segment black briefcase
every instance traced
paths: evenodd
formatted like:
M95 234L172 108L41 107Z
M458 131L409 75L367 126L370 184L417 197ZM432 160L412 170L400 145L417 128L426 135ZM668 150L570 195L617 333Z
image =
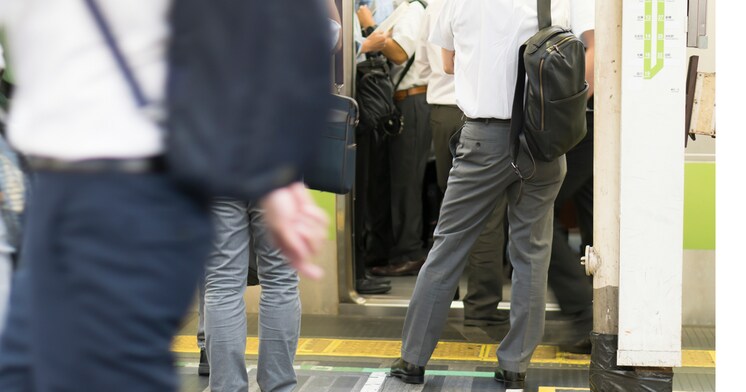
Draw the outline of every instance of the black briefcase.
M358 107L356 101L349 97L333 94L331 108L326 127L322 134L322 140L318 143L318 147L304 173L304 182L311 189L339 194L345 194L351 191L354 183L355 175L356 146L355 141L355 131L358 121Z

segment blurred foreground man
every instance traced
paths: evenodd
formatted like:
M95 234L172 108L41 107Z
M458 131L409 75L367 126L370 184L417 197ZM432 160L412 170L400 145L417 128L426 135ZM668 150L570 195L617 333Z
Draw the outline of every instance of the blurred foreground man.
M551 248L554 201L566 172L565 156L548 163L538 160L531 162L527 153L518 154L518 167L535 169L534 175L522 182L511 166L509 137L519 46L538 31L537 0L518 0L511 2L497 2L493 0L448 1L430 35L430 41L441 47L445 71L455 74L456 101L466 118L466 124L450 142L454 158L435 235L435 243L418 277L403 329L402 357L393 362L390 374L408 383L423 383L425 366L433 353L446 320L451 301L471 248L497 205L507 203L508 209L510 259L513 267L510 321L511 328L497 349L498 366L494 378L503 388L523 389L530 359L544 332L547 279ZM593 0L552 0L552 25L571 27L578 34L592 28Z
M123 76L83 0L0 0L0 25L6 29L17 85L8 126L10 142L27 156L35 175L33 207L29 212L23 268L13 285L7 328L0 342L0 391L176 391L178 381L172 367L171 340L191 299L210 247L211 228L206 200L189 192L170 177L164 163L164 131L138 109ZM163 99L169 26L167 20L170 2L166 0L97 0L147 97L156 103ZM254 179L270 233L291 263L304 272L319 275L309 262L324 236L327 220L298 181L301 170L286 163L283 177ZM277 168L248 155L269 174ZM276 132L290 132L284 143L293 143L296 130L281 129ZM246 82L278 75L246 75ZM283 147L271 144L264 147L273 151ZM293 42L272 42L292 46ZM247 125L247 132L259 131ZM294 81L299 89L304 81Z

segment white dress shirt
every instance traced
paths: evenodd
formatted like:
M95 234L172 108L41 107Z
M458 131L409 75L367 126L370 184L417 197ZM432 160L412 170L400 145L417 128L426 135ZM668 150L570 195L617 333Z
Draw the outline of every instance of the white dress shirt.
M429 42L428 38L447 0L431 0L428 4L422 24L416 58L413 68L414 73L424 80L423 84L428 84L427 97L428 104L451 105L456 105L454 76L444 72L443 67L443 62L441 54L441 48Z
M516 81L518 52L520 46L538 31L536 0L448 0L438 19L429 40L436 45L455 52L455 89L457 104L467 117L510 119ZM578 35L594 28L594 0L552 0L552 24L570 28Z
M16 88L8 125L9 141L24 154L67 160L102 158L139 158L160 154L163 149L162 131L138 109L128 87L92 18L82 0L0 0L0 24L5 28L9 45L14 50L12 58ZM165 53L168 36L167 14L171 0L98 0L128 61L149 100L157 102L163 99L166 67Z
M374 15L374 19L377 25L381 23L394 11L394 0L375 0L371 3L370 7Z
M391 38L404 50L410 59L415 53L419 42L420 30L425 13L425 7L418 1L412 1L403 17L397 22L393 29ZM399 91L427 84L421 77L414 72L414 63L402 80L397 89ZM405 67L407 62L400 65L395 65L391 70L391 74L394 85L398 82Z

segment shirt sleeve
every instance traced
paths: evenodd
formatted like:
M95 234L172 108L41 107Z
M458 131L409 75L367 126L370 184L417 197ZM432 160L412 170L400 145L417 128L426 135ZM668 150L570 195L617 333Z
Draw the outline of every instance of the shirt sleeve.
M416 53L415 65L417 69L421 70L421 76L425 79L429 78L431 71L428 55L428 38L430 30L430 25L431 13L429 9L427 9L422 24L420 31Z
M408 57L412 56L417 48L420 29L425 13L425 9L419 1L415 1L408 7L405 15L401 18L393 29L392 39L405 51Z
M454 35L452 26L453 24L454 7L455 1L451 0L445 0L446 2L431 31L429 41L435 45L451 51L455 50L454 47Z
M595 0L571 0L571 30L578 36L587 31L594 30L595 26Z

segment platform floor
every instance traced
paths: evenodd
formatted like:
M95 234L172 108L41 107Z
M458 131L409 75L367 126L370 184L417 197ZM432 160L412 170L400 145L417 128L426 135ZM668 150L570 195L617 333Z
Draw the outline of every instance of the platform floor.
M302 320L301 340L296 363L299 384L295 391L365 391L497 391L497 385L492 379L495 364L494 350L507 331L507 326L481 327L466 327L457 319L451 319L444 330L440 344L427 368L425 385L409 385L385 376L393 357L397 357L403 320L399 317L333 316L305 315ZM563 353L558 350L556 344L569 325L566 321L554 318L552 313L548 313L545 338L533 358L528 374L526 391L546 392L587 391L589 356ZM715 391L715 328L697 327L685 327L682 334L683 366L675 369L673 391L678 392ZM187 319L174 344L182 392L202 392L207 390L208 379L197 375L198 353L196 338L197 315L192 313ZM256 381L256 340L257 315L248 315L246 360L250 383L249 391L259 391Z

